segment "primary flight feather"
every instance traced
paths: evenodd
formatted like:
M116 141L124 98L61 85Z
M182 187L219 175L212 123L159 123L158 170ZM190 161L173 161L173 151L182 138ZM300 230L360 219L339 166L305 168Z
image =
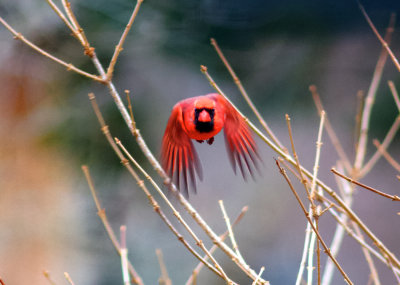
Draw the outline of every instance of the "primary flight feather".
M246 167L251 175L253 175L253 167L257 167L257 159L260 159L257 151L257 147L250 131L244 119L224 97L216 93L189 98L178 102L173 108L164 133L161 152L161 158L164 170L174 179L175 184L179 187L180 180L183 180L183 189L188 196L188 176L195 190L196 190L196 175L202 180L202 171L199 159L193 145L192 138L201 144L205 139L209 145L213 144L214 136L224 129L225 140L228 154L235 173L237 163L243 176L246 180Z

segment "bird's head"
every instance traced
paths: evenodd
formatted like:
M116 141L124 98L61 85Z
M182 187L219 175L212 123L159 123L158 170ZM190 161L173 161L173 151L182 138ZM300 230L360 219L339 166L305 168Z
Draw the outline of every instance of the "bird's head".
M194 102L194 106L195 110L194 115L194 121L196 129L200 132L211 132L214 128L215 103L215 101L210 99L206 97L201 97Z

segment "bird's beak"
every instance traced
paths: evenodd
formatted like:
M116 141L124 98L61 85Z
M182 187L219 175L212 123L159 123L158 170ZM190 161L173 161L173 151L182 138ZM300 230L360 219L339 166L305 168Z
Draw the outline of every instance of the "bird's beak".
M198 117L198 121L201 122L210 122L211 120L211 118L209 112L205 110L202 110L199 115Z

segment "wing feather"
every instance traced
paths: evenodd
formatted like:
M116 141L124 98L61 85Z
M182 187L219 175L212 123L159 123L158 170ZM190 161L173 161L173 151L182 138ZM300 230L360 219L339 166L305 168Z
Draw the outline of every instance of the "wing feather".
M180 181L183 180L183 190L187 197L188 194L188 171L190 180L195 192L196 190L196 183L195 178L196 174L202 180L202 171L200 163L192 142L190 138L185 131L183 125L183 112L181 104L178 104L174 106L167 124L163 138L161 152L161 158L163 167L166 172L175 183L179 190L180 188Z
M223 106L225 113L224 132L228 155L235 173L236 173L236 163L239 167L243 177L246 181L247 176L244 164L247 166L247 170L253 178L254 168L258 169L257 159L260 160L256 144L249 128L247 124L243 118L229 102L220 95L216 93L215 97L219 104Z

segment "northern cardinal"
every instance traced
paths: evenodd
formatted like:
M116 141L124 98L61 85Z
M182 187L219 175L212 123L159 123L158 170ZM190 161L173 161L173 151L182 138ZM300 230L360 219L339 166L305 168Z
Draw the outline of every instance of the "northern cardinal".
M244 119L224 97L216 93L212 93L207 95L189 98L178 102L173 108L164 133L161 152L161 158L164 169L179 187L180 175L183 176L185 194L188 195L188 174L196 192L195 171L201 180L202 178L202 169L196 152L192 142L192 138L201 144L206 140L208 144L212 144L214 140L214 136L224 128L225 139L227 150L234 171L236 174L236 162L238 165L245 180L246 174L243 164L245 163L249 172L253 177L253 167L257 167L257 159L260 159L257 151L257 147L250 131Z

